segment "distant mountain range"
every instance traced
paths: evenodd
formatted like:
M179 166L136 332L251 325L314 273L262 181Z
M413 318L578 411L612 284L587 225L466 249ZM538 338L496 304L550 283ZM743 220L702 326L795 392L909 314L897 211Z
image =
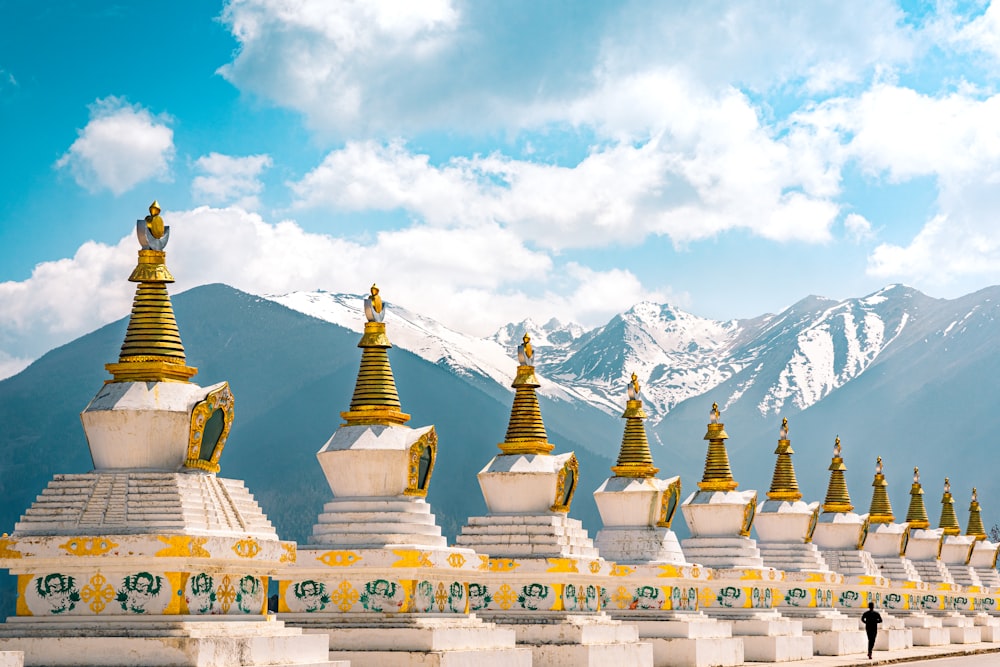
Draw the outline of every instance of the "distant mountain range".
M576 450L582 475L573 512L594 535L601 525L590 493L609 473L620 443L626 379L633 371L639 376L650 418L647 427L660 476L682 475L685 493L696 490L706 452L703 436L711 403L719 402L727 428L732 469L742 488L768 490L780 418L788 416L799 484L808 500L823 499L834 436L842 437L849 487L859 511L867 511L875 456L883 456L897 515L905 515L912 466L920 465L931 519L938 517L937 492L950 475L963 527L970 489L977 484L988 527L1000 517L1000 481L997 476L996 434L1000 433L1000 286L952 300L935 299L896 284L862 298L839 301L809 296L780 313L747 320L712 321L663 304L640 303L593 330L556 321L511 323L485 339L463 334L390 303L387 332L395 348L389 353L404 411L413 414L411 425L435 424L439 434L439 457L428 497L446 534L453 537L468 516L486 511L475 475L498 451L511 409L514 348L526 330L533 338L541 387L542 414L556 451ZM360 359L357 343L364 323L360 296L314 292L259 298L222 285L208 285L174 296L175 311L190 365L198 366L201 386L228 379L236 397L236 422L221 463L224 476L244 479L284 538L303 541L329 493L314 454L341 422L339 412L348 407ZM102 365L116 359L127 323L122 319L48 353L19 374L0 382L0 494L0 532L8 531L54 473L84 472L92 467L78 415L108 377ZM4 609L10 610L10 582L4 581Z

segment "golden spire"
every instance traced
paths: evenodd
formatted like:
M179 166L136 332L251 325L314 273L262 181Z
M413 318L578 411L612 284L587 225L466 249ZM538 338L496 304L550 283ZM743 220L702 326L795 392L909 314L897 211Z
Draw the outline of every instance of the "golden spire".
M959 535L961 531L954 508L954 500L951 493L950 480L946 476L944 486L944 490L941 502L942 509L938 527L944 529L944 535Z
M108 382L156 382L165 381L186 382L197 373L197 369L187 366L183 347L166 284L175 281L165 265L165 247L169 238L170 228L164 225L158 204L155 200L149 208L150 214L137 222L137 234L141 248L138 254L138 263L128 280L138 283L127 330L117 363L106 364L106 368L114 377Z
M836 436L832 460L828 469L831 471L827 493L821 510L825 513L850 512L854 509L848 491L844 474L846 467L843 462L841 446L839 436Z
M610 469L616 477L645 478L650 478L656 475L658 469L654 467L643 421L647 416L643 410L639 382L636 374L632 373L630 382L627 389L628 400L627 405L622 417L626 419L626 423L617 464Z
M914 474L910 494L911 498L906 518L906 522L913 528L924 529L929 528L929 520L924 503L923 498L924 493L920 481L918 467L914 467Z
M517 353L520 364L517 370L517 374L511 386L515 388L515 395L504 443L498 445L504 454L548 454L554 447L548 441L535 390L540 386L534 373L533 352L529 335L525 332L522 344L518 346Z
M731 491L736 489L738 484L733 478L724 441L729 438L723 424L719 422L720 415L717 403L713 403L706 435L703 438L709 442L702 482L698 483L699 489L709 491Z
M872 485L874 487L869 514L869 522L873 524L888 524L893 523L895 518L892 509L886 490L887 484L883 472L883 464L881 456L877 457L876 471Z
M340 413L346 425L401 425L409 421L410 415L401 412L401 407L391 367L388 360L387 349L392 347L387 336L384 320L385 310L377 286L373 284L364 302L366 318L364 333L358 345L363 351L358 375L349 411Z
M966 531L966 535L975 536L977 540L985 540L986 536L986 532L981 517L981 508L978 499L977 489L974 487L972 491L972 496L969 511L969 515L968 526Z
M788 437L788 429L787 418L783 418L776 450L777 457L770 489L767 495L768 499L777 500L796 501L801 499L802 495L799 489L791 456L794 452L791 447Z

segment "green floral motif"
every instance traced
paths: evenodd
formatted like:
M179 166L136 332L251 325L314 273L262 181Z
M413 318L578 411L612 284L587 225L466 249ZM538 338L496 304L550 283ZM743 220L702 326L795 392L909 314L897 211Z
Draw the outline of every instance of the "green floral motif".
M163 581L162 577L153 575L148 572L140 572L124 577L122 588L117 591L116 601L120 603L122 610L128 613L141 614L147 613L146 607L148 603L158 596L161 590Z
M471 613L479 610L486 609L492 602L492 597L489 593L488 587L483 584L473 583L469 583L469 608Z
M199 573L190 577L189 582L190 596L185 598L190 612L198 614L209 614L216 599L214 580L212 576L206 573Z
M460 582L452 582L449 588L448 603L450 611L457 613L464 613L465 609L465 586Z
M743 606L740 600L742 596L741 588L730 586L721 589L717 595L717 601L720 606L731 608L738 608Z
M610 606L610 594L606 587L601 586L599 594L600 596L600 609L608 609Z
M263 586L261 580L250 575L246 575L240 579L236 596L236 603L241 612L248 614L257 614L261 613L263 602Z
M414 604L417 612L428 612L433 611L434 603L434 587L432 582L424 580L417 583Z
M808 591L803 588L791 588L785 596L784 601L786 605L798 607L803 606L808 606Z
M659 598L661 590L657 587L647 585L637 587L634 592L633 600L628 609L637 610L653 610L662 608L662 603Z
M538 610L540 603L548 598L550 594L550 590L548 586L538 583L533 583L522 587L517 599L518 604L524 609L529 610Z
M293 587L293 593L297 600L304 604L306 612L310 613L324 610L330 602L330 597L327 593L325 584L314 580L306 580L295 583Z
M844 590L846 591L841 591L838 597L838 606L852 608L859 607L859 592L852 590Z
M572 611L596 611L598 596L598 590L596 586L592 585L582 585L578 588L575 584L567 584L563 590L563 605L565 610Z
M752 608L772 608L772 593L770 588L766 588L762 591L760 588L754 587L751 593Z
M360 597L363 606L367 611L382 612L397 612L401 609L403 602L400 588L397 583L382 579L370 581L365 584L364 591Z
M40 598L49 604L52 614L61 614L73 610L81 598L75 580L72 576L59 573L53 573L42 577L37 577L35 585L35 589Z
M686 588L678 587L672 587L670 596L671 602L671 608L674 610L695 610L697 607L697 592L695 588L691 587Z

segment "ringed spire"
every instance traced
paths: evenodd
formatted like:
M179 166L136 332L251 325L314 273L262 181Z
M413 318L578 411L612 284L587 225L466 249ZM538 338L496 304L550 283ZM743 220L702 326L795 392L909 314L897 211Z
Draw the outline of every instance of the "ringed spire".
M724 424L719 421L720 415L718 404L714 402L710 414L710 419L704 439L709 441L702 481L698 483L699 489L709 491L733 491L738 487L738 483L733 479L725 443L729 436L724 429Z
M659 470L653 466L652 458L644 425L644 420L647 416L643 409L640 387L636 373L632 373L627 389L628 400L625 411L621 416L626 422L617 463L611 469L616 477L645 478L654 477Z
M851 501L846 483L845 474L846 468L842 456L841 442L838 435L835 440L831 465L827 468L831 471L826 496L821 510L826 513L851 512L854 508Z
M170 227L165 225L158 202L154 201L149 208L149 215L136 222L136 232L140 246L137 265L127 280L137 284L128 326L117 363L106 364L106 369L114 376L109 382L187 382L197 373L197 369L186 365L185 352L166 285L175 281L165 264L165 248L169 239Z
M965 535L976 537L977 541L985 540L987 535L982 521L980 505L978 501L978 495L976 487L973 487L969 511L969 518Z
M949 477L945 478L943 495L941 500L942 508L939 523L939 528L943 529L945 535L959 535L961 531L957 518L954 505L954 500L951 493L951 487Z
M929 528L929 520L923 498L924 493L920 481L919 468L914 466L913 480L910 493L911 498L906 518L906 522L913 528L924 529Z
M540 385L534 373L534 351L531 345L529 333L524 333L522 342L517 349L517 356L519 363L516 376L511 386L516 390L504 443L498 445L504 454L548 454L554 447L547 439L546 431L542 419L536 391Z
M373 284L364 300L364 310L366 318L364 332L357 346L363 349L360 366L349 410L341 413L345 426L362 425L402 425L409 421L410 415L402 412L400 402L387 352L392 346L387 336L384 320L386 309L377 286Z
M794 452L788 438L788 423L787 418L783 418L780 430L777 448L774 452L777 456L770 489L766 495L768 499L776 500L795 501L802 499L802 494L799 489L791 456Z
M895 519L889 498L886 490L887 484L883 471L883 465L882 456L877 456L876 469L872 486L874 487L869 512L869 522L875 524L888 524L893 523Z

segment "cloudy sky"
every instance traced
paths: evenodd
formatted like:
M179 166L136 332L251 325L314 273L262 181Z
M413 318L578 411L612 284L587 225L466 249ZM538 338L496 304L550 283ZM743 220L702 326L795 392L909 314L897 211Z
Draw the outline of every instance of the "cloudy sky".
M953 297L1000 281L1000 7L984 2L780 1L768 2L526 2L268 0L133 2L0 0L0 378L16 371L47 350L127 313L134 289L125 281L135 261L134 223L157 198L172 229L168 258L178 291L217 280L260 295L314 289L360 293L377 280L385 297L471 333L487 335L506 322L552 317L596 325L641 300L668 301L703 316L726 319L777 311L810 293L843 299L901 281L938 297Z

